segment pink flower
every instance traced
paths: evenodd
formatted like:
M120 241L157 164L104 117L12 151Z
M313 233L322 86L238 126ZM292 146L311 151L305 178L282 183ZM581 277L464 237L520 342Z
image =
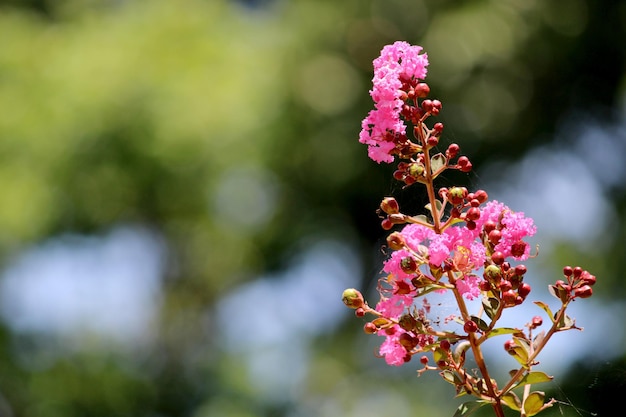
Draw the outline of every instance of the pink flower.
M460 293L470 300L479 297L481 293L479 286L480 278L475 275L466 275L461 279L456 281L456 286Z
M512 252L513 246L519 244L524 238L532 236L536 233L536 228L532 219L525 217L523 212L514 212L504 204L494 200L486 203L481 211L481 215L477 222L477 229L480 230L486 221L491 221L501 225L501 229L502 237L494 249L503 253L505 257L512 257L517 260L524 260L528 258L530 249L529 245L525 244L522 255L515 256Z
M384 357L387 364L394 366L401 366L406 362L405 358L407 357L407 350L400 344L399 339L401 334L406 332L396 324L393 328L394 332L390 335L384 330L379 331L379 335L386 337L385 341L380 345L379 353Z
M377 303L376 310L381 313L384 317L391 318L395 319L399 317L404 313L405 309L411 306L413 302L414 294L393 294L386 298L381 296L381 300Z
M380 56L373 61L374 70L373 87L370 94L375 104L375 109L369 112L368 116L362 121L362 128L359 138L360 142L368 145L368 156L376 162L393 162L394 158L391 152L395 147L394 138L405 136L406 126L400 118L400 112L404 103L400 96L403 81L421 79L425 78L427 71L428 59L426 54L419 54L423 49L419 46L414 46L402 41L398 41L391 45L386 45L382 50Z

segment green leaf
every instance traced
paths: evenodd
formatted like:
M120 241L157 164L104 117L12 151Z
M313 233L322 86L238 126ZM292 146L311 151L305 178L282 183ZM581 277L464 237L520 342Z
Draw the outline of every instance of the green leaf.
M511 328L497 328L490 331L487 337L490 338L496 336L507 334L519 334L521 333L519 329Z
M412 216L411 218L416 221L417 221L423 224L429 224L429 220L428 219L425 215L421 214L420 215Z
M548 375L543 372L538 371L534 371L525 375L520 381L517 385L523 385L534 384L552 381L553 377Z
M431 159L431 172L432 174L436 174L440 169L444 168L447 163L447 160L443 154L439 153L437 154L432 156Z
M558 330L566 330L574 326L574 320L565 314L562 314L558 324L557 327Z
M544 404L545 398L545 393L537 391L531 392L525 400L523 406L524 411L527 416L531 417L537 414L541 411Z
M437 212L435 213L441 213L443 206L442 202L441 201L436 199L435 201L435 205ZM432 208L432 205L430 203L425 205L425 209L434 214L431 208Z
M470 319L477 324L477 326L480 330L484 332L488 330L488 324L483 320L476 316L471 316Z
M543 309L551 319L552 320L554 321L553 316L554 316L551 310L548 305L543 302L539 301L535 301L534 303Z
M530 354L530 346L528 342L524 339L517 337L513 337L515 345L509 353L525 368L528 368L528 361Z
M504 404L510 408L515 411L520 411L522 406L521 402L519 398L514 392L510 391L503 395L501 399Z
M474 412L486 404L488 404L488 402L480 400L465 402L458 407L453 417L460 417L467 416Z
M489 297L487 300L483 299L482 303L484 308L485 312L490 319L493 319L499 307L499 301L498 299L493 297Z

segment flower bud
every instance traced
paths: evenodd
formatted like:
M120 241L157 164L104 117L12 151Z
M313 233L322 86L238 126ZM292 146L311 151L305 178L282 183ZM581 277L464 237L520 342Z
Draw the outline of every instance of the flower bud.
M488 237L489 242L493 243L491 244L497 245L498 243L502 237L502 232L499 230L498 229L494 229L489 232Z
M463 203L464 198L467 196L468 192L466 188L464 187L453 187L451 188L450 188L447 194L447 198L450 203L454 205L458 205Z
M463 328L466 333L473 333L477 331L478 329L477 323L471 320L467 320L469 321L466 321Z
M449 145L446 151L446 157L449 159L456 157L456 156L460 150L459 144L453 143Z
M369 322L364 325L364 332L367 334L375 334L378 330L377 326L373 323L371 322Z
M386 240L387 241L387 245L393 250L399 250L403 248L404 248L406 242L403 236L400 232L394 232L389 235L388 236Z
M584 285L580 287L579 287L574 290L574 296L576 297L583 298L587 298L591 297L593 293L593 289L588 285Z
M531 328L536 328L542 325L543 321L542 317L538 316L534 316L532 319L531 324Z
M496 281L500 278L501 272L500 268L498 266L494 265L488 265L484 270L483 276L489 281Z
M518 295L523 298L526 298L529 294L531 291L531 286L527 283L523 283L519 285L518 291Z
M466 215L466 219L468 220L475 221L479 219L480 217L480 209L476 207L472 207L467 211Z
M361 293L357 290L353 288L350 288L343 291L342 300L344 304L350 308L356 309L364 306L364 299Z
M591 286L595 284L596 282L596 277L593 275L585 271L582 276L581 278L584 283Z
M395 198L391 197L387 197L382 200L382 201L380 205L380 209L387 214L398 214L399 212L399 205Z
M505 258L503 253L499 251L492 253L491 258L492 262L497 265L502 265L504 262Z
M515 341L512 339L508 340L504 343L504 349L511 354L515 354L513 350L516 345Z
M416 85L414 90L417 97L422 98L427 97L430 92L430 88L427 83L419 83Z

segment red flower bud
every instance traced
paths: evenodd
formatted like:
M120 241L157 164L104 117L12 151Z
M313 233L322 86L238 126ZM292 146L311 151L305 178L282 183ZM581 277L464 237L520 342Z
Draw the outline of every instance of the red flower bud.
M478 330L478 326L477 325L474 321L470 320L469 320L467 321L466 321L463 328L466 333L473 333L477 331Z
M531 291L531 287L530 285L526 283L521 283L518 289L518 295L523 298L526 298Z
M588 285L584 285L580 287L579 287L574 290L574 296L576 297L583 298L587 298L591 297L593 293L593 289Z

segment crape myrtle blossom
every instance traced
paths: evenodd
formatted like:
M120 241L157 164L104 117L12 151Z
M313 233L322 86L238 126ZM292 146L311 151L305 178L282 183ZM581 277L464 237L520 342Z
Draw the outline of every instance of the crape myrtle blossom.
M403 82L408 81L415 81L426 78L428 61L427 54L419 54L423 49L419 46L413 46L400 40L391 45L387 45L382 49L380 57L374 60L373 89L369 92L375 104L375 109L369 112L368 116L362 121L362 129L359 138L360 142L368 145L368 156L376 162L393 162L394 158L392 152L396 146L396 138L406 136L406 126L399 116L405 101L401 97Z
M567 330L581 330L565 312L571 301L591 297L596 277L580 267L564 266L562 276L549 286L549 291L561 304L556 312L547 303L535 301L536 306L545 313L546 320L538 315L515 327L503 327L499 321L507 311L525 302L532 286L524 279L528 268L519 262L530 259L530 246L525 240L537 233L533 220L495 200L490 200L485 190L471 192L461 186L437 188L435 179L443 172L451 168L467 174L473 168L468 156L460 155L460 145L451 142L443 152L437 151L444 127L442 122L426 125L427 118L439 115L442 105L439 100L427 98L431 90L424 81L428 59L420 47L400 41L384 47L374 62L373 89L369 92L376 106L363 121L359 141L367 145L369 157L378 163L399 160L393 178L403 183L403 188L421 187L428 199L424 213L413 215L402 213L397 199L385 196L378 209L383 230L389 231L386 248L390 251L382 267L383 276L378 283L379 301L371 308L357 289L345 289L341 300L355 311L356 317L374 316L364 324L364 332L384 337L378 352L390 366L399 366L411 361L413 356L420 355L418 375L433 370L454 386L458 397L465 394L476 399L460 405L454 416L464 417L482 406L490 405L497 417L505 417L504 408L509 407L523 417L532 417L555 403L555 399L546 399L544 392L531 390L531 385L550 381L552 377L533 369L540 363L537 357L555 333ZM500 335L508 339L501 345L516 363L506 380L495 382L482 349L484 341ZM433 293L451 294L456 304L455 312L445 315L432 311L427 296ZM474 357L466 366L466 355ZM478 298L481 303L468 303Z

